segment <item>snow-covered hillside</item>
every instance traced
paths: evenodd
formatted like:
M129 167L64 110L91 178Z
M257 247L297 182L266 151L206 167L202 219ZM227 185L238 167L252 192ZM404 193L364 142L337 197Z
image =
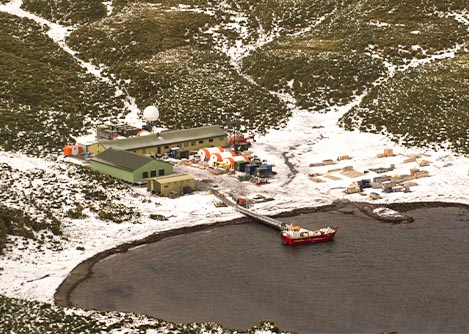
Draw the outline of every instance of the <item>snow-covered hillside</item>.
M414 59L403 65L393 64L371 44L367 50L369 57L383 64L383 74L340 103L330 104L319 112L311 112L298 101L298 84L293 77L283 87L262 86L262 80L243 68L243 60L271 42L280 42L286 36L300 39L335 12L331 11L294 29L290 26L282 28L282 20L272 20L268 28L259 22L254 28L247 23L252 19L242 7L225 11L231 15L213 26L200 29L213 39L213 48L227 57L234 73L247 82L247 87L253 87L281 104L278 114L288 115L281 126L274 124L265 127L251 148L251 153L273 164L277 174L261 186L239 181L235 175L215 175L191 165L176 166L176 171L185 172L217 186L220 191L253 198L259 194L274 200L254 205L259 213L273 215L299 209L326 205L338 200L371 201L370 197L357 194L345 194L344 190L353 182L364 178L371 179L380 175L371 169L394 166L391 176L410 174L410 169L415 168L428 172L429 177L418 179L410 192L383 193L381 199L372 202L379 204L419 202L434 202L469 203L469 158L452 150L449 142L439 149L410 147L402 139L392 141L392 136L385 130L373 134L356 130L348 131L339 126L339 120L362 103L372 89L388 83L394 76L431 63L467 56L467 44L455 44L443 49L438 53ZM100 179L90 174L80 161L70 158L64 158L55 153L38 157L11 150L0 150L0 196L3 205L26 212L39 221L49 222L52 216L61 222L61 235L54 234L49 230L37 231L35 240L9 235L4 255L0 255L0 294L10 297L51 303L56 289L74 267L87 258L123 243L144 238L152 234L173 229L232 220L242 216L230 208L218 208L214 206L215 198L204 190L172 199L158 197L137 186L124 185L105 178ZM70 55L86 73L108 84L113 81L107 65L97 66L90 55L82 58L83 52L74 51L67 43L67 37L81 26L64 26L47 20L21 8L21 0L0 3L0 13L29 19L41 26L56 45ZM126 89L124 80L118 82L124 85L111 86L125 102L120 118L139 127L142 123L136 100ZM216 17L216 12L229 5L224 2L213 10L209 7L185 6L181 5L167 10L173 12L191 12ZM464 10L444 15L469 29L469 14ZM376 158L385 149L393 149L394 156ZM114 13L112 2L107 1L107 13L110 17ZM311 166L325 160L332 160L333 165ZM344 173L344 168L352 166L357 175ZM104 211L115 217L107 220L99 213ZM167 220L152 219L150 215L160 215ZM337 157L346 155L351 159L337 161ZM427 166L419 166L419 160L429 161ZM417 156L416 161L404 162L412 156ZM79 218L70 213L79 210ZM158 98L162 99L166 96L159 92ZM147 100L140 95L140 103ZM468 86L467 80L460 85Z

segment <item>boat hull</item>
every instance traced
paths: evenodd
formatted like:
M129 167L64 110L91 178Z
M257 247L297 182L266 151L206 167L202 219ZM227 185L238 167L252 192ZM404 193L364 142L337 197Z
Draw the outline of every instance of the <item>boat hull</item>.
M282 236L282 243L288 245L302 244L317 243L332 241L336 233L336 231L332 232L334 233L330 233L317 236L313 236L297 238L291 238L287 236L283 235Z

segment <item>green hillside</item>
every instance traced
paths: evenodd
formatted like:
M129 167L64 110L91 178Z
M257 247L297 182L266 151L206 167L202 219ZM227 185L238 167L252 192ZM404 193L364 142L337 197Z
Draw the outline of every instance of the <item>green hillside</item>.
M251 84L233 69L227 57L213 48L211 36L201 31L206 27L218 24L216 17L200 13L172 11L163 5L157 7L140 4L127 7L126 11L95 24L81 28L74 32L69 41L72 48L79 51L81 57L96 64L105 64L108 69L136 100L142 109L147 105L158 103L163 124L169 128L184 128L209 124L225 125L234 116L241 119L244 125L250 129L256 129L261 132L285 120L288 115L286 109L279 100L261 87Z
M449 148L464 154L469 154L469 136L467 130L469 126L469 80L467 74L469 63L469 58L467 54L460 54L453 59L429 64L416 69L412 69L403 74L399 73L385 84L370 92L359 107L353 109L341 119L341 123L345 128L352 129L356 128L368 132L388 134L396 141L403 141L407 144L420 147Z
M441 1L433 0L290 1L268 0L213 1L169 0L161 1L113 0L111 16L101 1L47 1L25 0L23 8L55 22L76 27L67 42L80 58L102 68L109 80L103 81L85 72L72 57L50 40L44 29L31 21L0 13L0 56L0 101L1 119L6 126L0 130L0 146L8 150L20 149L34 155L56 152L75 135L96 124L108 120L119 121L127 111L123 105L123 95L115 95L117 87L134 97L139 108L152 104L159 104L162 125L171 128L184 128L209 124L225 125L231 118L239 118L245 129L262 133L270 128L282 126L291 113L274 92L288 92L295 97L298 107L313 112L326 112L333 107L348 104L358 95L366 93L363 104L343 117L341 125L349 129L359 128L363 131L382 132L408 145L435 146L449 142L456 151L467 153L467 138L457 127L468 122L467 82L468 26L456 17L468 7L464 0ZM224 51L238 43L253 44L266 38L273 41L258 46L243 57L239 72ZM444 54L457 46L459 52L454 59L435 60L423 66L406 69L410 62ZM389 66L394 66L397 74L389 80Z
M123 105L121 97L115 97L115 89L85 72L69 55L45 35L45 30L30 20L22 19L0 12L0 122L5 125L0 128L0 146L7 150L21 150L34 155L44 155L58 150L64 145L70 142L70 136L78 134L84 129L100 119L116 118L122 110Z

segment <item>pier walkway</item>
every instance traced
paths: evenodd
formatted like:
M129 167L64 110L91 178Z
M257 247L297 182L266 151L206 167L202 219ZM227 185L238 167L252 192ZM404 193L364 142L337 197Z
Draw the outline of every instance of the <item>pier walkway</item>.
M225 195L214 189L211 189L211 192L222 201L227 205L235 208L239 212L243 214L261 222L271 227L275 228L279 230L284 230L285 223L283 223L273 218L263 215L254 212L242 206L238 205L235 201L230 198L225 197Z

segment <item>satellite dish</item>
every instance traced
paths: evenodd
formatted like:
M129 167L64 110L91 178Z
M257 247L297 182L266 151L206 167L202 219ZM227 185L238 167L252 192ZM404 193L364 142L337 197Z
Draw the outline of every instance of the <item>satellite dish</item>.
M156 121L159 117L159 111L157 107L155 106L148 106L144 109L143 114L143 118L147 121L152 122Z

